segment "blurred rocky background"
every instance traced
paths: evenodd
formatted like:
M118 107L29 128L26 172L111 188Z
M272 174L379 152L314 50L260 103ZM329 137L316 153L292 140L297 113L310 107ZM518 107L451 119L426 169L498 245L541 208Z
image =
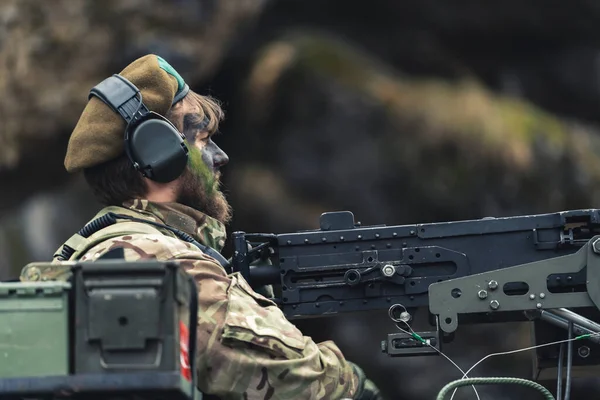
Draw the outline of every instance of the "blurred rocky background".
M319 215L324 211L351 210L364 225L414 223L550 212L600 206L600 3L594 0L508 0L501 2L421 0L100 0L0 0L0 253L0 278L15 278L26 262L49 259L56 248L93 216L98 207L79 176L66 175L62 164L68 137L84 106L90 87L142 55L152 52L165 57L197 91L219 97L228 115L216 142L227 151L232 161L224 170L224 186L236 214L229 231L276 232L317 228ZM433 399L442 386L461 374L442 357L391 359L379 352L379 341L395 329L384 313L298 323L315 340L335 339L348 358L361 364L389 399ZM490 352L528 346L528 324L516 324L465 327L445 352L465 369ZM530 354L523 353L484 362L475 375L531 377ZM481 387L481 399L513 399L536 396L527 390L509 387ZM594 380L575 380L571 399L593 398L600 393ZM455 398L474 399L471 389L460 389Z

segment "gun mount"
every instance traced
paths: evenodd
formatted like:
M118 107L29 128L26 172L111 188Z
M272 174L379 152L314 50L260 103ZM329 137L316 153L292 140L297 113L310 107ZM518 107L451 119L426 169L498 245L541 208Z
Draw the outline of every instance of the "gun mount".
M321 214L320 229L281 234L248 234L240 231L233 234L234 250L232 269L241 273L253 285L274 284L280 290L275 300L289 319L322 317L339 313L388 309L393 322L409 322L418 308L428 308L435 331L417 333L427 344L406 333L392 333L382 344L382 350L391 356L407 356L437 354L442 342L449 342L460 323L475 323L511 321L533 321L535 340L545 342L554 340L568 324L571 316L559 315L554 310L574 307L596 317L600 297L600 262L592 244L600 237L600 210L586 209L545 214L424 224L363 226L355 222L352 212L334 212ZM537 352L539 365L546 365L558 355L544 351ZM600 358L594 356L579 360L583 364L600 364ZM578 324L574 327L580 332L591 332L590 327ZM268 262L268 266L253 266L261 259ZM600 353L600 346L590 353ZM597 340L587 345L598 346Z

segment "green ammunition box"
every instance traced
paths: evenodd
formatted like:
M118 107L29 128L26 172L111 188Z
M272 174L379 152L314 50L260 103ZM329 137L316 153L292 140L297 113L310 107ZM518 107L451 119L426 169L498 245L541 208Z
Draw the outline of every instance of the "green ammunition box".
M69 374L69 293L71 285L65 282L9 282L0 284L0 379L12 377L60 376Z
M197 389L194 361L197 319L197 290L194 280L175 262L160 262L152 260L124 262L122 252L91 262L74 263L68 267L72 274L69 283L54 282L30 283L0 283L0 400L22 400L26 398L55 398L57 393L74 400L94 399L201 400L203 396Z

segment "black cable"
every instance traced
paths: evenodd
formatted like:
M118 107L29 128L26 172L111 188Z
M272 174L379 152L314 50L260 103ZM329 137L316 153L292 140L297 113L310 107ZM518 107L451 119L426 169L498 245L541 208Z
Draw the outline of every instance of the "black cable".
M571 378L572 361L573 335L573 322L570 321L568 327L568 338L569 340L567 344L567 359L566 378L565 393L564 400L570 400Z
M85 225L78 233L80 235L85 238L87 238L92 234L112 224L116 223L116 219L113 213L107 213Z
M562 396L562 387L563 375L564 353L564 348L565 344L563 343L562 343L559 348L558 364L557 381L557 385L556 396L557 400L561 400Z

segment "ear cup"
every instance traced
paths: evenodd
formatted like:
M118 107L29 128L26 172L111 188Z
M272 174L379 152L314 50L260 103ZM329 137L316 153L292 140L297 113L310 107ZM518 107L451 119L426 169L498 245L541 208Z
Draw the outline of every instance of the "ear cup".
M188 150L180 133L171 123L154 113L150 113L150 117L135 125L132 130L128 133L125 145L129 147L130 157L136 168L145 176L152 180L163 183L171 182L180 176L186 167L188 159Z

